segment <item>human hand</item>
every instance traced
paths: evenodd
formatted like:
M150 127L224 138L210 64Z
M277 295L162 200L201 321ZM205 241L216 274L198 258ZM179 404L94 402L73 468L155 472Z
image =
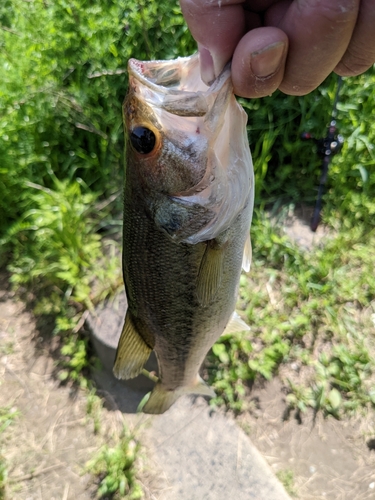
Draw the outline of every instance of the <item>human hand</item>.
M228 61L232 58L232 77L235 94L245 97L261 97L270 94L278 88L286 94L303 95L312 91L333 71L342 76L352 76L364 73L375 61L375 0L180 0L182 11L193 36L197 40L200 56L202 78L207 84L218 75Z

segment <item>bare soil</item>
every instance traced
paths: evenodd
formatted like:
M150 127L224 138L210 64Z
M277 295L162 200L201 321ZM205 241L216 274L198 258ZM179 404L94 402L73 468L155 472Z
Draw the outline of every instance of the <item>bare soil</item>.
M325 418L320 414L314 419L312 411L301 415L298 411L288 415L283 387L279 379L276 378L262 386L254 387L251 393L251 399L253 410L240 416L237 420L279 477L285 477L285 473L291 472L289 493L298 498L305 500L366 500L375 499L375 416L374 412L348 419L337 421L333 417Z
M84 471L86 463L104 442L103 433L95 434L93 422L87 415L86 407L87 401L83 391L74 391L70 388L62 386L54 377L55 363L49 352L51 346L44 346L45 342L37 330L35 320L21 302L17 302L8 289L4 275L0 281L0 407L17 410L18 415L14 421L0 436L0 448L8 469L7 500L49 500L90 499L95 497L96 487L93 478ZM121 418L114 412L108 412L105 419L108 427L121 429Z

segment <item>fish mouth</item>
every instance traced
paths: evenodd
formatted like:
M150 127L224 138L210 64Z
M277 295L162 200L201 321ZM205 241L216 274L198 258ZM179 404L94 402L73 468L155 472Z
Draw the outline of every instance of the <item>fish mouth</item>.
M130 59L129 64L129 72L135 76L146 85L152 88L161 86L165 88L165 92L172 90L184 91L188 90L192 92L199 91L204 91L208 88L198 76L199 70L199 55L195 54L191 57L180 57L173 60L139 61L135 59ZM193 81L196 87L201 88L193 88Z
M227 64L221 74L208 87L201 79L200 73L199 54L188 57L182 57L172 60L148 61L141 61L134 59L129 59L128 68L131 84L147 103L179 116L185 116L198 117L207 114L221 89L227 84L231 77L230 63Z

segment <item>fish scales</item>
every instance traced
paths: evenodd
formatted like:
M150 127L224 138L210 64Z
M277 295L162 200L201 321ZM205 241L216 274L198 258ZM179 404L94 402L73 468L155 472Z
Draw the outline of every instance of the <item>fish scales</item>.
M192 371L196 374L208 350L217 337L216 330L219 324L224 329L234 309L241 266L244 241L241 243L230 241L226 248L223 270L222 284L213 302L208 305L199 303L196 293L196 283L202 259L207 243L192 245L182 244L177 246L167 235L160 231L156 231L152 221L145 215L142 220L133 216L131 208L125 202L124 220L124 245L123 256L124 276L129 304L134 304L134 313L141 319L139 331L149 334L147 344L156 350L161 367L170 362L176 362L172 373L166 372L164 382L169 389L175 389L188 376L186 363L192 351L192 343L195 343L195 351L201 351L201 356L196 358ZM242 214L230 230L234 233L238 231L244 233L242 225L248 225ZM228 303L228 307L221 308L224 300ZM127 239L125 235L134 235Z
M151 351L155 350L159 366L159 381L142 411L162 414L183 393L194 393L212 396L214 392L199 378L199 370L209 349L229 324L234 312L245 245L248 239L253 205L253 178L251 158L244 129L244 113L233 98L229 69L209 89L200 81L198 56L170 61L145 63L133 60L130 64L130 90L124 105L127 157L124 194L123 271L128 303L126 318L115 361L114 374L120 378L130 378L139 375ZM168 73L173 79L175 101L171 107L168 85ZM230 141L230 129L239 135ZM241 330L247 326L236 321ZM207 112L202 114L205 99ZM184 88L190 88L196 93L188 92Z

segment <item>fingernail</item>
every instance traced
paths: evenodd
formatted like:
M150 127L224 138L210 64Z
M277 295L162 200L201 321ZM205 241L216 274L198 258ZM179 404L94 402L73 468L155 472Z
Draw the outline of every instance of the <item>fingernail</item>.
M277 71L282 61L285 46L285 42L278 42L267 47L263 49L252 53L250 63L252 71L256 77L263 78L270 76Z
M200 64L201 76L203 81L206 85L210 85L211 82L215 79L214 64L212 56L208 49L199 44L198 45Z

